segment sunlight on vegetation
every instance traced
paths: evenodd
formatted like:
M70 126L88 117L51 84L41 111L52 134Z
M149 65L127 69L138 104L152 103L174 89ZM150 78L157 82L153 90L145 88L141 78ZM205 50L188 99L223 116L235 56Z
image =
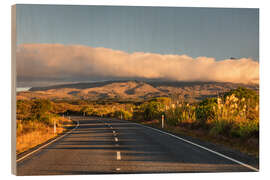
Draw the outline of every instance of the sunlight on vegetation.
M160 122L163 114L167 125L177 127L184 127L190 129L202 129L208 132L209 136L222 136L232 138L240 138L245 139L254 138L258 138L259 134L259 96L256 91L240 87L212 98L207 98L199 102L193 103L189 103L180 98L174 96L170 97L159 97L150 99L143 102L121 102L109 101L99 102L87 100L57 100L51 101L43 99L23 100L17 100L17 151L20 152L35 145L22 145L40 137L39 142L46 140L53 137L53 125L55 120L58 129L57 133L61 133L64 129L63 127L70 122L61 116L70 115L79 115L116 118L126 120L133 120L137 122L145 122L155 120Z
M170 108L165 111L165 116L169 124L175 125L190 124L190 126L203 128L208 129L211 135L224 135L230 137L240 137L247 138L253 136L258 138L259 132L259 97L254 91L242 88L238 88L222 95L221 97L208 98L198 103L190 104L184 102L175 104L171 104Z
M209 130L210 135L222 135L230 137L240 137L247 138L252 136L257 137L259 132L259 96L255 91L240 87L238 89L232 90L219 96L220 97L207 98L197 103L190 104L180 99L165 97L154 98L145 102L140 103L139 105L131 104L133 103L127 104L116 103L108 104L99 104L83 105L81 111L86 113L86 115L93 116L114 117L129 120L133 119L136 120L148 121L156 119L160 120L162 114L165 115L166 122L171 125L178 126L185 125L194 128L203 128Z
M51 101L39 99L40 100L17 100L17 129L16 133L17 135L16 152L19 153L29 149L52 138L58 134L63 132L65 127L71 124L70 120L59 116L53 109L53 105ZM56 126L56 133L54 133L54 122Z

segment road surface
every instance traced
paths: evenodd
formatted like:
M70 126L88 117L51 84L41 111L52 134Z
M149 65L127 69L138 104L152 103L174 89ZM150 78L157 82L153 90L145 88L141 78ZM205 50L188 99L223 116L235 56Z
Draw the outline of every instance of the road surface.
M17 175L48 175L71 174L88 174L111 173L159 173L182 172L214 172L257 171L251 166L239 162L222 155L197 146L157 130L143 126L139 124L129 122L122 120L104 118L84 117L71 117L80 124L74 129L70 133L33 153L18 158L17 163Z

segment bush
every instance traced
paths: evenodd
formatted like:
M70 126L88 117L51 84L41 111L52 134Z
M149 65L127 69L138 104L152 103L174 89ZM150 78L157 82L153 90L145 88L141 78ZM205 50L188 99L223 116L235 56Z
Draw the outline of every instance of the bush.
M241 138L245 137L247 138L253 136L258 137L259 135L259 124L254 121L250 121L252 122L246 122L242 123L237 126L233 127L231 130L231 135L234 137L241 137Z
M227 98L225 97L230 96L234 94L238 99L242 99L243 98L248 99L252 99L253 101L257 101L259 100L259 96L256 92L256 91L242 87L237 87L239 88L230 91L224 94L224 98Z
M216 115L217 103L217 99L215 98L208 98L199 103L195 110L196 112L196 118L199 124L204 125L206 125L206 123L209 119L211 121L215 119Z
M17 106L16 109L16 115L18 120L20 120L25 121L30 119L32 115L31 113L32 103L33 105L32 101L24 100L18 100L16 106Z
M212 124L212 128L210 130L210 134L213 135L229 135L230 130L232 126L232 123L231 122L227 120L222 119L220 120L214 120Z
M49 112L52 108L51 102L48 100L43 99L39 99L34 101L32 107L31 106L32 119L35 121L42 121L46 122L46 119L48 115L51 112Z
M142 105L142 109L143 115L145 120L152 120L156 118L160 118L162 113L162 108L163 110L164 106L162 103L154 101L152 101L150 102L145 103Z

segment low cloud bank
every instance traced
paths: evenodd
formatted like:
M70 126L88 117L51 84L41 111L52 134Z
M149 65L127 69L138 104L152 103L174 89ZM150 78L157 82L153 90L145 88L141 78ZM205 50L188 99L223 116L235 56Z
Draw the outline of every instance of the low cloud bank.
M39 80L44 79L78 79L82 78L91 80L93 77L128 78L163 79L178 81L214 81L223 82L246 83L259 83L259 62L247 58L235 59L228 59L217 61L214 58L204 57L193 58L186 55L164 55L152 53L137 52L133 53L128 53L121 51L103 48L95 48L87 46L75 45L49 44L23 44L18 46L16 54L17 66L17 76L20 80L29 79Z

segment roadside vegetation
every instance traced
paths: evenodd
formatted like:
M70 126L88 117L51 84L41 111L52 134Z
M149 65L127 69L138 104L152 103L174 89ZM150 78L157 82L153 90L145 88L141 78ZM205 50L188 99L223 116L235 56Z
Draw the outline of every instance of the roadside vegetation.
M258 92L240 87L212 98L207 98L199 102L193 103L189 103L178 97L158 97L142 102L99 102L87 100L78 100L74 101L68 100L56 100L52 102L47 100L30 100L32 101L21 100L17 102L17 135L18 137L29 132L37 132L32 129L45 129L41 126L51 128L55 118L59 127L63 124L58 122L60 116L72 114L102 117L108 117L135 121L141 123L148 124L156 127L161 128L161 120L162 114L165 118L165 130L178 134L184 134L206 139L215 142L219 141L224 144L235 147L240 150L258 156L259 149L259 97Z
M172 106L164 112L165 116L169 124L179 126L183 125L188 126L191 128L203 128L209 130L209 134L214 136L218 135L222 135L233 138L234 137L248 138L253 137L259 137L259 97L254 91L242 88L238 88L238 89L230 91L219 97L208 98L196 104L180 103Z
M68 119L64 118L60 116L53 111L53 106L51 101L39 99L40 100L17 100L17 127L16 136L17 140L16 145L16 153L20 153L27 150L52 138L61 133L65 130L65 127L69 126L73 123ZM54 132L54 124L55 128L56 132Z

